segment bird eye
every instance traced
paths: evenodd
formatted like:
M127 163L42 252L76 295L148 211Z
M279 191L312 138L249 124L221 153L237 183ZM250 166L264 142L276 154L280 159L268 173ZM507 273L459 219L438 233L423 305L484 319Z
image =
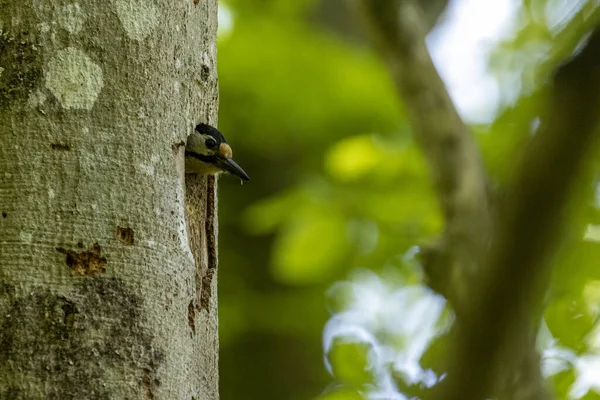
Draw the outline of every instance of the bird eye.
M205 141L205 145L208 149L212 149L216 148L216 144L217 144L215 140L211 138L207 138Z

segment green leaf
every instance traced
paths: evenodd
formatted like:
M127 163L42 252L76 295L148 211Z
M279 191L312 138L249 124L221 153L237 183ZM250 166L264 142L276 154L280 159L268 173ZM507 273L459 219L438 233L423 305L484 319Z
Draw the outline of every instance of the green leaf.
M339 141L328 151L325 168L332 176L343 182L352 181L372 173L380 165L380 152L376 147L370 135L363 135L345 138Z
M374 378L370 359L371 346L370 343L346 341L346 339L336 338L327 356L333 371L333 375L340 381L345 383L353 387L358 388L373 382Z
M559 340L560 345L574 350L579 353L585 352L587 348L585 341L585 337L594 327L594 319L588 312L587 306L584 301L580 298L568 296L567 296L552 302L547 309L545 313L545 320L550 331L555 338Z

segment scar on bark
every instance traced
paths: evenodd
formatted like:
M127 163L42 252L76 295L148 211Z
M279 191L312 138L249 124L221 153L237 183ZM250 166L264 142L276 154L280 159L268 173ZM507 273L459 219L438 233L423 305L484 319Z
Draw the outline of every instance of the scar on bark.
M212 280L217 268L216 236L214 223L215 221L215 177L210 175L207 178L207 201L205 226L208 255L208 264L207 269L202 279L200 303L201 308L208 310L210 306L210 302L212 295Z
M50 147L54 150L61 151L70 151L71 149L69 145L67 144L56 143L52 143Z
M107 261L105 257L101 257L101 248L99 244L95 243L90 250L78 252L60 247L55 248L58 252L66 255L65 262L70 269L77 275L83 275L87 276L105 273L105 265ZM78 248L83 246L79 246L80 242L79 241Z
M123 228L124 227L117 226L116 236L119 241L128 245L133 245L134 241L134 232L132 228L127 227Z
M201 80L204 82L208 82L208 81L210 77L210 68L208 65L204 64L202 64L201 67Z
M195 333L195 309L193 300L189 302L188 309L188 324L190 327L192 331L192 333Z
M160 385L160 380L157 378L152 379L155 374L156 373L148 368L144 368L143 370L142 383L146 390L146 400L152 400L155 398L154 393L154 389Z
M64 297L58 298L64 302L61 308L64 314L63 321L64 325L69 328L72 328L74 324L75 314L80 314L77 308L73 302Z

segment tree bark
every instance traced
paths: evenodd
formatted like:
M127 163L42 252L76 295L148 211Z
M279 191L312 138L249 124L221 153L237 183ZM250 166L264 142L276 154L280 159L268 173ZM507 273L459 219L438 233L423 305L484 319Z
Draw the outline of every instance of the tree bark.
M126 0L69 2L64 0L20 1L0 0L0 399L218 399L218 343L215 287L216 283L215 181L206 177L189 178L187 194L183 174L182 144L197 122L211 122L216 115L217 98L216 55L217 1Z

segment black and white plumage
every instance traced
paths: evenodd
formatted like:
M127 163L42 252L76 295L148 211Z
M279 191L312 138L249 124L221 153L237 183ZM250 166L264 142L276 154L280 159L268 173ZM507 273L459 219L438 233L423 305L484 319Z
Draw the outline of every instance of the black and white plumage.
M251 180L244 170L236 163L232 160L232 150L221 132L209 125L205 124L199 124L188 138L185 151L185 173L216 174L222 172L227 172L236 176L245 181Z

